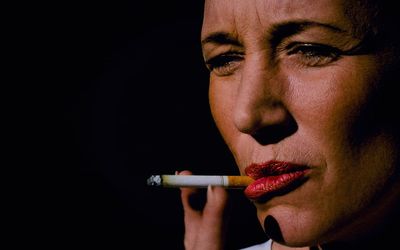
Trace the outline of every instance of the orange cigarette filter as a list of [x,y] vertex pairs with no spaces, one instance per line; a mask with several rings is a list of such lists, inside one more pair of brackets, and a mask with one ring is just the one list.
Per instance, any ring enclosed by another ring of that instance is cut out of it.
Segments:
[[248,176],[227,176],[229,185],[230,186],[246,187],[255,180]]

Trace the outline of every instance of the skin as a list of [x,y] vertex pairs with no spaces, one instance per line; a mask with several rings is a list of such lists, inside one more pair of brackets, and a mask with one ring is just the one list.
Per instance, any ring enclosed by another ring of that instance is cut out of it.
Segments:
[[[399,147],[397,140],[398,136],[391,128],[390,116],[378,117],[378,113],[383,113],[390,108],[378,98],[385,85],[382,74],[389,63],[391,50],[383,46],[378,49],[361,46],[370,25],[367,17],[355,18],[347,13],[353,13],[348,1],[333,0],[329,1],[239,0],[206,0],[202,33],[202,47],[205,61],[210,70],[210,107],[217,126],[234,156],[241,173],[251,164],[277,160],[310,166],[310,170],[304,183],[293,191],[261,202],[254,202],[259,220],[265,231],[275,241],[273,249],[314,246],[333,243],[348,244],[367,238],[389,215],[400,196],[396,154]],[[222,203],[207,202],[206,207],[211,206],[215,217],[200,213],[197,221],[193,222],[192,209],[187,201],[194,190],[185,188],[181,190],[185,213],[186,233],[185,244],[188,249],[223,249],[223,223],[208,223],[208,229],[217,228],[218,233],[208,233],[203,221],[222,216],[226,203],[226,191],[217,189],[217,196],[223,199]],[[202,248],[200,241],[195,240],[200,233],[189,228],[196,228],[201,222],[205,229],[200,234],[211,236],[216,243],[214,248]],[[271,224],[264,224],[266,218],[271,216],[277,222],[280,238],[271,233]],[[361,16],[367,11],[359,11]]]
[[[224,242],[226,234],[226,228],[228,220],[227,216],[228,216],[227,210],[229,210],[228,204],[228,194],[222,187],[207,187],[207,202],[202,209],[194,208],[190,201],[190,197],[195,197],[198,193],[200,191],[192,188],[181,188],[181,197],[184,210],[185,231],[184,244],[186,250],[199,250],[201,249],[216,250],[224,248]],[[189,171],[186,170],[179,173],[181,175],[188,175],[193,174]]]

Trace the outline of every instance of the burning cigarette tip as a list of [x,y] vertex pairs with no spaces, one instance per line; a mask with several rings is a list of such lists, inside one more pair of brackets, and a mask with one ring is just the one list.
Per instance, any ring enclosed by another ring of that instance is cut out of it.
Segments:
[[161,186],[162,184],[162,179],[160,175],[154,175],[150,176],[147,180],[147,185],[152,186]]

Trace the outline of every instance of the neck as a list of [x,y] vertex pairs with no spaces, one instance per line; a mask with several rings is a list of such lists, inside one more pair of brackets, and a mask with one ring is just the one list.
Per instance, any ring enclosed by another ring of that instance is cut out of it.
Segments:
[[[399,237],[397,232],[400,225],[400,216],[396,214],[391,215],[389,220],[383,220],[377,223],[375,228],[371,231],[364,235],[350,241],[336,242],[321,245],[321,249],[326,250],[365,250],[388,249],[392,249],[392,246],[398,244],[398,237]],[[314,250],[312,247],[310,250]]]
[[340,233],[336,234],[337,238],[343,240],[335,240],[321,245],[323,250],[352,250],[393,249],[389,246],[398,245],[398,235],[397,231],[400,225],[400,213],[398,212],[400,208],[400,172],[396,170],[396,173],[392,175],[391,184],[378,196],[374,202],[380,204],[379,206],[374,206],[367,209],[359,216],[355,218],[353,225]]
[[272,250],[365,250],[388,249],[393,249],[393,245],[397,245],[399,236],[397,232],[400,225],[400,215],[396,215],[397,208],[391,216],[389,216],[390,220],[384,220],[378,223],[377,224],[374,230],[356,239],[340,242],[336,242],[324,244],[320,246],[305,247],[297,248],[289,247],[273,241]]

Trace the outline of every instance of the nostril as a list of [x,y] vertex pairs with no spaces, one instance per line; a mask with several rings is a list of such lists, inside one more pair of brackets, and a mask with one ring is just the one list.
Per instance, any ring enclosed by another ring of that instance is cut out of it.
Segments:
[[295,121],[292,117],[288,117],[285,121],[281,123],[271,124],[261,127],[254,131],[251,135],[256,141],[262,145],[273,144],[274,144],[293,134],[297,131],[298,127],[296,122]]

